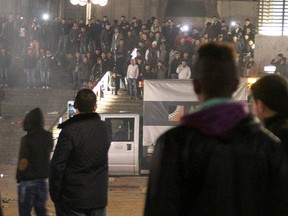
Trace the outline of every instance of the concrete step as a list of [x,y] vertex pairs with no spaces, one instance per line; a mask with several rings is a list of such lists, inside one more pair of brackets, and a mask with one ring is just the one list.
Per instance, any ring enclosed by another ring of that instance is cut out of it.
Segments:
[[44,115],[45,121],[45,128],[51,131],[54,125],[58,123],[59,118],[65,113],[68,100],[73,100],[74,96],[76,92],[72,90],[68,89],[50,89],[46,90],[38,89],[28,89],[19,87],[13,88],[9,87],[5,89],[5,99],[2,104],[2,115],[3,117],[0,121],[0,163],[10,164],[15,165],[18,160],[18,154],[20,141],[21,137],[25,134],[22,127],[22,123],[27,113],[31,110],[37,107],[41,108]]
[[[5,89],[6,97],[2,104],[2,111],[3,117],[0,121],[0,163],[14,165],[18,162],[18,154],[21,137],[25,134],[22,127],[22,123],[25,116],[31,109],[38,107],[42,109],[45,120],[45,128],[51,131],[54,126],[58,124],[59,118],[64,116],[67,110],[67,101],[73,100],[77,91],[71,90],[66,88],[58,89],[28,89],[21,87],[9,87]],[[111,92],[105,92],[102,98],[98,100],[97,105],[97,113],[119,113],[124,112],[137,113],[141,115],[143,114],[143,100],[130,100],[125,91],[119,91],[119,95],[112,95]]]

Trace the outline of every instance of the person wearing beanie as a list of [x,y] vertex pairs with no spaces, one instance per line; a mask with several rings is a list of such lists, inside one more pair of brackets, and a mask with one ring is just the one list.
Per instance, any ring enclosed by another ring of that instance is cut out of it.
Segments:
[[280,139],[284,145],[285,150],[288,156],[288,83],[286,79],[278,75],[272,74],[274,75],[268,75],[263,77],[253,84],[251,88],[253,99],[253,109],[256,116],[262,121],[266,128],[276,135]]

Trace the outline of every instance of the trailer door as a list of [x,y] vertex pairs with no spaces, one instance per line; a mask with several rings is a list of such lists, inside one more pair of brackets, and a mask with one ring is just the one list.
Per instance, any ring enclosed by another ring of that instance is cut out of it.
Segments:
[[109,151],[109,175],[139,175],[139,115],[135,114],[101,114],[101,118],[108,124],[109,124],[112,130],[112,140],[111,145]]

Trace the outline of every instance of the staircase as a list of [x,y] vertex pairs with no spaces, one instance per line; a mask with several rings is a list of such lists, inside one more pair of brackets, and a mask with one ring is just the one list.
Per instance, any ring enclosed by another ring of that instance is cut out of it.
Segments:
[[[37,107],[41,108],[45,119],[45,128],[54,133],[53,129],[58,123],[60,116],[66,121],[67,115],[67,101],[74,100],[74,97],[77,91],[71,90],[72,86],[69,82],[69,78],[59,71],[53,71],[51,74],[51,80],[52,88],[48,89],[26,89],[26,78],[23,69],[23,56],[15,58],[13,58],[8,77],[8,83],[9,87],[5,87],[5,99],[2,103],[2,119],[0,119],[0,164],[13,165],[17,164],[18,160],[18,153],[20,146],[20,139],[25,133],[22,127],[22,123],[24,118],[29,111]],[[130,100],[125,91],[119,91],[119,95],[113,95],[107,90],[97,102],[98,107],[97,112],[100,113],[115,113],[124,112],[139,113],[141,116],[143,112],[143,100]],[[36,72],[36,79],[39,84],[39,74]]]
[[[51,132],[53,128],[57,124],[60,117],[66,116],[67,105],[67,101],[73,100],[76,93],[74,90],[62,89],[29,89],[18,87],[9,87],[5,89],[5,99],[2,103],[2,114],[3,118],[0,121],[0,163],[5,164],[13,165],[17,164],[18,158],[18,153],[20,146],[20,139],[25,133],[22,128],[22,123],[25,116],[29,111],[37,107],[41,108],[45,119],[45,128]],[[109,91],[104,93],[102,98],[98,99],[97,106],[97,113],[137,113],[142,115],[143,111],[143,100],[130,100],[128,96],[126,96],[126,91],[119,91],[119,95],[112,95]]]
[[102,113],[136,113],[142,115],[143,115],[143,100],[141,99],[137,100],[133,99],[131,100],[130,101],[129,96],[126,95],[127,91],[123,90],[119,90],[118,95],[112,95],[110,91],[104,92],[104,97],[97,100],[97,112],[101,114]]
[[37,107],[41,108],[44,115],[45,121],[45,128],[50,131],[51,131],[54,125],[57,124],[58,120],[63,114],[66,110],[66,105],[68,100],[73,100],[74,96],[76,92],[72,90],[62,89],[29,89],[18,87],[9,87],[5,89],[5,99],[2,103],[2,115],[3,117],[0,121],[0,163],[12,165],[16,164],[18,160],[18,153],[20,145],[20,139],[25,133],[22,128],[22,123],[24,118],[29,111]]

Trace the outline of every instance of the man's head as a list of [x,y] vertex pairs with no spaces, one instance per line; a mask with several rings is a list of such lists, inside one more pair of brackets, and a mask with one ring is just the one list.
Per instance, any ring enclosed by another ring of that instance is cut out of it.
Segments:
[[184,60],[182,60],[181,63],[182,67],[186,67],[187,66],[187,62]]
[[131,65],[135,65],[135,59],[131,59],[130,62]]
[[286,79],[278,75],[267,75],[258,80],[252,85],[251,90],[254,101],[253,102],[253,107],[255,114],[259,119],[263,120],[266,118],[272,117],[276,114],[287,116],[288,114],[288,84]]
[[247,27],[250,23],[250,20],[251,19],[247,18],[245,20],[245,24]]
[[193,81],[194,85],[194,89],[199,98],[202,102],[209,99],[220,97],[226,97],[230,98],[235,90],[236,90],[239,82],[239,77],[237,69],[235,63],[236,58],[236,54],[234,48],[230,45],[223,43],[207,43],[200,47],[199,52],[198,50],[199,57],[195,64],[195,78]]
[[96,109],[96,96],[95,94],[92,90],[88,89],[82,89],[80,90],[79,90],[76,96],[74,104],[74,108],[80,113],[87,113],[94,112]]
[[276,58],[277,60],[281,60],[284,56],[282,53],[278,53],[280,54],[277,54]]

